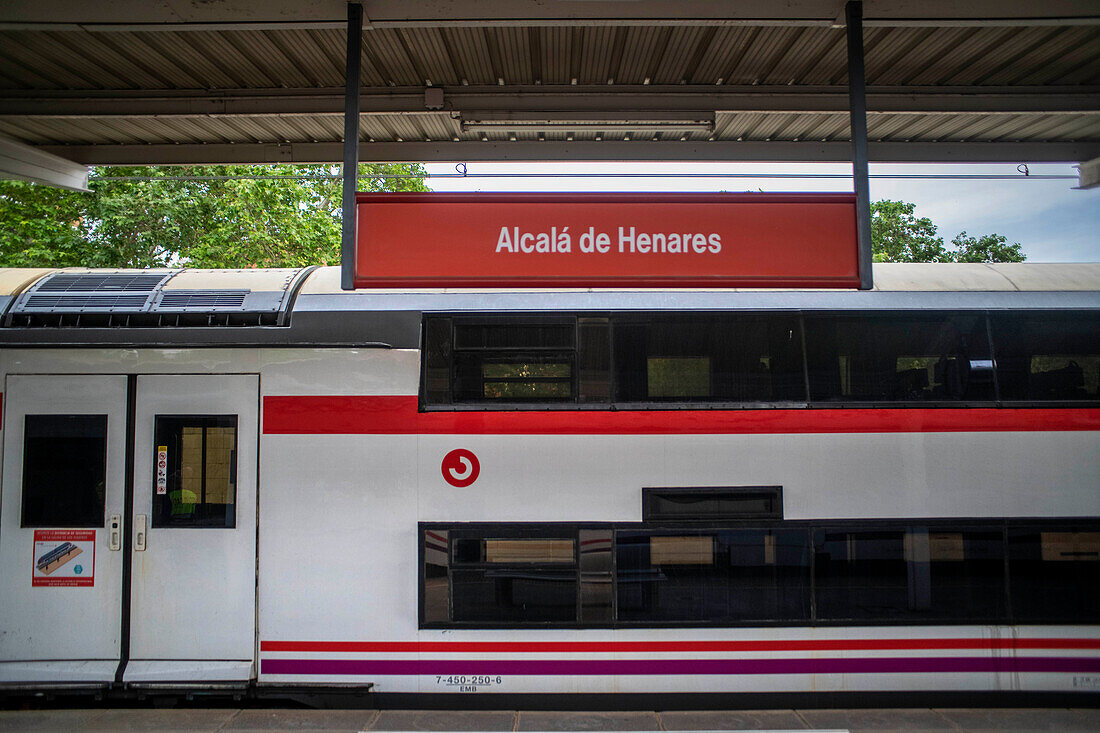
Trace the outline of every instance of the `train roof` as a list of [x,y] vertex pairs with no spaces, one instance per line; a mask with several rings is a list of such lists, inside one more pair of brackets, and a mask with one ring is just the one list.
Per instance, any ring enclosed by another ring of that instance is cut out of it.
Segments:
[[813,311],[913,310],[1100,309],[1100,263],[1048,264],[1044,263],[960,264],[875,263],[873,291],[806,289],[686,289],[682,290],[560,289],[504,290],[494,289],[341,290],[339,267],[217,270],[177,269],[126,270],[52,269],[0,269],[0,344],[33,346],[64,345],[269,345],[339,345],[417,347],[421,317],[424,312],[485,313],[514,312],[725,311],[768,310]]

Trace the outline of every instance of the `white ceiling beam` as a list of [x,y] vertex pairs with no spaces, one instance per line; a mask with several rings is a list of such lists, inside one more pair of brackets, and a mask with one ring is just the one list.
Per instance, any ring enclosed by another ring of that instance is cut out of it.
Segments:
[[[361,162],[512,161],[570,160],[579,161],[612,161],[619,160],[803,162],[850,162],[851,148],[849,141],[820,142],[804,141],[709,141],[566,141],[377,142],[360,144]],[[304,163],[333,162],[342,159],[342,142],[321,142],[317,143],[253,144],[83,145],[47,146],[41,149],[66,156],[89,165],[214,164],[223,163]],[[872,162],[1069,163],[1100,157],[1100,142],[1040,143],[992,142],[988,143],[869,142],[869,157]]]
[[1100,156],[1086,162],[1081,163],[1077,165],[1079,176],[1079,184],[1076,188],[1083,189],[1088,189],[1100,187]]
[[77,191],[88,191],[88,170],[87,166],[28,145],[5,138],[0,138],[0,178],[24,180]]
[[[632,0],[587,0],[583,2],[548,2],[540,0],[364,0],[366,28],[493,26],[735,25],[842,25],[842,3],[837,0],[740,0],[736,3],[707,0]],[[82,0],[7,0],[0,5],[0,29],[44,27],[105,31],[118,30],[252,30],[276,28],[343,28],[347,4],[342,0],[227,0],[185,3],[168,0],[114,0],[105,3]],[[1100,24],[1100,11],[1092,0],[972,0],[964,3],[953,0],[879,0],[867,3],[865,25],[874,26],[1004,24],[1025,25]]]
[[[444,112],[468,116],[474,112],[528,119],[537,114],[556,116],[571,113],[582,119],[601,114],[624,114],[639,119],[653,119],[663,113],[768,112],[777,113],[848,114],[847,87],[708,86],[705,91],[680,85],[661,86],[641,85],[566,87],[443,87]],[[0,103],[0,116],[61,119],[131,117],[275,116],[343,114],[344,96],[341,88],[221,92],[193,90],[143,92],[70,90],[63,92],[6,92]],[[912,114],[1076,114],[1100,112],[1100,87],[869,87],[867,96],[869,113]],[[421,114],[428,112],[422,87],[366,89],[361,96],[362,115]]]

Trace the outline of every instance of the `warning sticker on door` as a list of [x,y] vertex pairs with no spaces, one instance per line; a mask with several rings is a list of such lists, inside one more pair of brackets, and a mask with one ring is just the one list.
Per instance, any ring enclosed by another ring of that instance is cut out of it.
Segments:
[[32,579],[32,587],[50,586],[87,587],[94,586],[95,546],[95,530],[34,530],[34,565]]
[[167,491],[167,446],[158,446],[157,453],[157,472],[156,495],[166,495]]

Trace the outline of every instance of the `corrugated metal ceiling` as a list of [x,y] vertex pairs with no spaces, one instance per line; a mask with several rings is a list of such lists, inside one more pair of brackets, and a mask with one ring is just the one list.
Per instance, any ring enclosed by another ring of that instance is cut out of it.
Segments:
[[[338,142],[342,135],[342,106],[283,114],[275,106],[260,113],[221,114],[198,108],[193,114],[159,110],[154,100],[147,110],[122,114],[99,108],[80,111],[87,100],[125,98],[148,100],[188,94],[323,92],[333,99],[342,94],[345,33],[331,28],[259,30],[142,31],[0,30],[0,133],[33,145],[114,146],[154,144],[269,144]],[[604,121],[661,120],[631,96],[654,87],[706,94],[741,88],[847,93],[845,29],[791,25],[659,25],[376,28],[365,31],[361,75],[364,93],[443,86],[449,98],[454,90],[485,89],[537,98],[539,93],[599,88]],[[876,111],[870,101],[869,140],[891,141],[1100,142],[1100,25],[963,27],[870,27],[864,37],[869,92],[888,88],[899,94],[933,92],[979,100],[941,113],[902,110]],[[464,130],[461,121],[472,113],[449,104],[439,112],[416,107],[374,115],[367,102],[360,128],[364,142],[549,140],[835,141],[848,139],[847,112],[834,107],[781,112],[765,109],[726,113],[712,106],[713,130],[679,130],[672,122],[658,130],[601,131],[598,126],[528,128]],[[1040,96],[1079,92],[1085,101],[1078,109],[982,109],[982,91],[1011,96],[1016,89]],[[72,103],[72,108],[26,113],[40,98]]]
[[[623,26],[612,28],[431,28],[366,30],[361,80],[364,86],[415,86],[567,84],[835,85],[846,83],[845,30],[810,27]],[[94,89],[100,90],[329,88],[343,85],[345,33],[338,30],[301,30],[154,32],[22,31],[0,31],[0,84],[3,90]],[[1048,26],[1038,27],[938,28],[870,28],[864,31],[868,85],[1090,85],[1100,83],[1100,26]]]

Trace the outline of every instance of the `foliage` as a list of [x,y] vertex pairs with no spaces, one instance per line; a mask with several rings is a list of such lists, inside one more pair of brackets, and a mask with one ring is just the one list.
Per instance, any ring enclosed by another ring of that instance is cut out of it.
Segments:
[[953,238],[952,243],[956,250],[955,262],[1021,262],[1026,260],[1026,255],[1022,253],[1020,243],[1008,244],[1005,236],[996,234],[985,234],[977,238],[968,236],[964,230]]
[[1,181],[0,186],[0,265],[12,267],[62,267],[95,262],[96,253],[84,236],[83,222],[87,206],[86,197],[76,193],[19,181]]
[[[229,267],[273,267],[339,263],[342,190],[338,165],[224,165],[177,167],[110,167],[93,169],[89,183],[90,193],[78,193],[16,181],[0,181],[0,267],[147,267],[154,266]],[[990,233],[974,238],[961,231],[947,247],[931,219],[916,216],[914,203],[885,200],[872,203],[872,241],[875,262],[1018,262],[1026,259],[1018,242],[1009,244],[1004,236]],[[424,168],[418,164],[361,164],[359,190],[426,191]],[[385,178],[393,174],[405,174],[410,178]],[[288,176],[280,179],[263,179],[256,176]]]
[[[0,266],[32,266],[143,267],[171,265],[197,267],[276,267],[339,263],[340,253],[342,186],[337,165],[225,165],[177,167],[111,167],[94,169],[88,183],[92,193],[71,192],[15,181],[0,181]],[[418,164],[361,164],[359,190],[426,191],[425,170]],[[406,174],[411,178],[384,178],[391,174]],[[280,179],[263,179],[256,176],[288,176]]]
[[899,201],[883,200],[871,203],[872,217],[871,235],[874,261],[879,262],[1023,262],[1026,258],[1019,243],[1008,244],[1005,236],[997,234],[986,234],[977,238],[968,236],[964,230],[953,238],[950,249],[945,246],[936,226],[929,218],[915,216],[915,204]]

